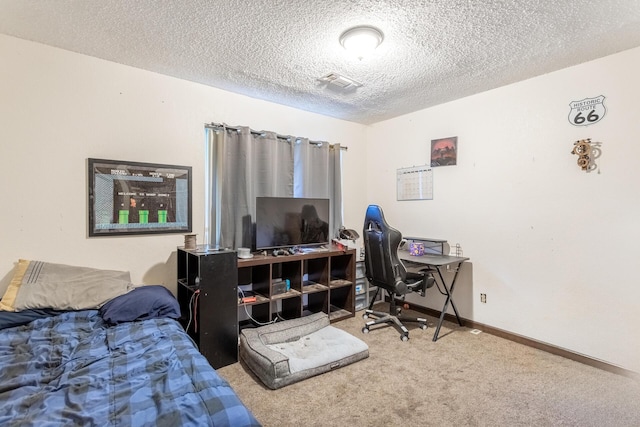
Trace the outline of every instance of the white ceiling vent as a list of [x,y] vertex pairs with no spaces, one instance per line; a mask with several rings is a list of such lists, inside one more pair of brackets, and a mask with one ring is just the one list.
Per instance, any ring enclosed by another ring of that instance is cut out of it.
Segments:
[[362,84],[348,77],[340,75],[336,73],[330,73],[322,77],[318,78],[318,81],[333,85],[343,89],[352,89],[357,88],[362,86]]

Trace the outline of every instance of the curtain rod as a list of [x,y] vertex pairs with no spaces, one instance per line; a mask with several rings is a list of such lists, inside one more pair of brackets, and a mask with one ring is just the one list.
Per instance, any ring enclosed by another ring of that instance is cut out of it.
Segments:
[[[215,123],[205,123],[205,128],[216,129],[216,130],[223,129],[229,129],[237,131],[241,129],[238,127],[231,126],[224,124]],[[276,132],[276,138],[284,140],[289,141],[300,138],[301,137],[296,137],[278,134]],[[254,135],[264,135],[267,131],[256,131],[250,128],[250,133]],[[313,145],[321,145],[327,143],[326,141],[313,141],[309,140],[309,143]],[[348,150],[348,147],[340,146],[340,150]],[[333,145],[329,143],[330,147]]]

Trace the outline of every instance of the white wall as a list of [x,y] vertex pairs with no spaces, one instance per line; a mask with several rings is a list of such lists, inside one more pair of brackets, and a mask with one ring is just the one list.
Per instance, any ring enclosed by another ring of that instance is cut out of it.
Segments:
[[[640,48],[376,124],[367,130],[367,201],[382,205],[388,221],[407,235],[443,238],[460,245],[471,261],[454,296],[463,317],[640,372],[640,336],[636,329],[640,322],[640,288],[635,269],[640,254],[639,191],[640,128],[639,103]],[[430,140],[458,135],[458,165],[434,168],[434,199],[430,201],[396,201],[395,175],[398,168],[428,164]],[[607,114],[600,122],[585,128],[568,124],[569,102],[604,94]],[[587,137],[603,145],[596,172],[582,172],[571,152],[574,141]],[[433,290],[426,306],[441,310],[443,299]],[[487,304],[480,304],[480,293],[487,293]]]
[[[88,237],[86,159],[90,157],[193,166],[194,175],[193,228],[201,243],[204,236],[204,124],[213,121],[262,129],[343,144],[349,148],[346,156],[345,199],[366,202],[361,179],[354,180],[359,162],[364,156],[364,126],[257,100],[189,82],[10,37],[0,35],[0,170],[3,178],[0,193],[3,206],[0,210],[0,277],[5,285],[18,258],[131,271],[133,283],[163,284],[175,292],[175,249],[185,241],[181,234],[128,237]],[[359,217],[360,209],[347,206],[344,213],[347,225]]]

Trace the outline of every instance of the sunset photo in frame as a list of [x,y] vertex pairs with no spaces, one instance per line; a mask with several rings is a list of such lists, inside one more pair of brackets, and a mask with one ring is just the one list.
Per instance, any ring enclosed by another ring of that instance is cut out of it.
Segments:
[[455,165],[457,164],[457,149],[458,137],[450,137],[431,140],[431,158],[430,165],[431,167]]

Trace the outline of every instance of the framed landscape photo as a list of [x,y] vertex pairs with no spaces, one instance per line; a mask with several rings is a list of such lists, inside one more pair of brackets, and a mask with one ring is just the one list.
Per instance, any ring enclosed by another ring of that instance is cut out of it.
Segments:
[[457,155],[458,137],[449,137],[445,138],[431,140],[431,160],[430,165],[431,167],[455,165],[457,164]]
[[169,165],[88,158],[88,220],[90,237],[140,234],[189,233],[192,228],[192,168],[188,166]]

